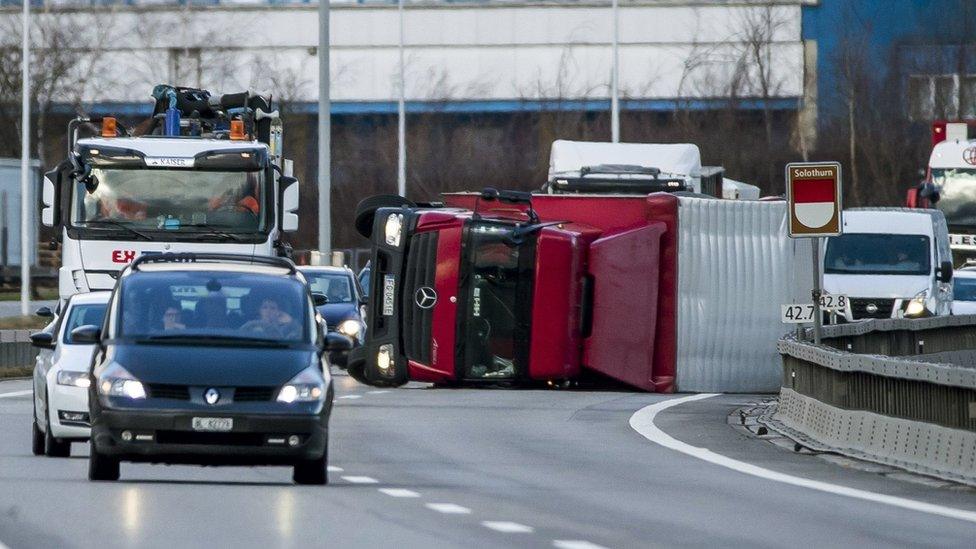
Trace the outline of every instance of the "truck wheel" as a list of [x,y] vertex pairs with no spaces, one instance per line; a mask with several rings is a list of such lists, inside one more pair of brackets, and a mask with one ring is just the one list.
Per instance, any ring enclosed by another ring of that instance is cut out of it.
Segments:
[[328,482],[327,470],[328,456],[328,443],[326,443],[326,448],[321,458],[310,460],[304,460],[298,463],[294,466],[293,479],[296,484],[303,485],[326,485]]
[[97,451],[94,441],[92,441],[90,451],[88,476],[90,481],[118,481],[120,474],[120,465],[119,460],[112,457],[101,454]]
[[355,225],[357,232],[367,239],[371,237],[373,226],[373,222],[376,211],[380,208],[393,207],[391,208],[405,207],[414,207],[416,204],[399,195],[377,195],[363,199],[357,206],[355,212]]
[[63,441],[57,438],[52,435],[52,423],[50,417],[50,410],[47,411],[48,427],[44,437],[44,454],[48,457],[70,457],[71,442],[67,441]]

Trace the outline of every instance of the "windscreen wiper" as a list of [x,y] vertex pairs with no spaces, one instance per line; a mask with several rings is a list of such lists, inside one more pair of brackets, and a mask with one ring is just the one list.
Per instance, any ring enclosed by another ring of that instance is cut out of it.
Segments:
[[80,222],[88,225],[93,224],[110,225],[119,228],[144,240],[153,240],[153,238],[148,235],[130,227],[123,223],[112,220],[93,220]]
[[243,238],[239,235],[221,230],[216,226],[203,223],[197,223],[193,224],[181,225],[181,227],[189,227],[204,228],[209,230],[190,233],[196,236],[209,237],[216,237],[237,242],[243,241]]
[[285,347],[289,344],[278,339],[235,336],[202,335],[190,334],[157,334],[138,338],[137,341],[141,343],[158,343],[197,342],[235,344],[242,344],[281,347]]

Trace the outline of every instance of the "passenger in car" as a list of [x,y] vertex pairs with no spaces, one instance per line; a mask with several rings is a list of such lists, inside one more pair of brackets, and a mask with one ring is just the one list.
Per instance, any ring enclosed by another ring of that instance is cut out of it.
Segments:
[[181,330],[186,329],[186,325],[181,322],[182,313],[181,308],[175,305],[170,305],[165,310],[162,319],[162,326],[164,331],[177,330]]
[[283,311],[275,299],[269,297],[263,299],[259,308],[259,318],[250,321],[241,326],[241,331],[274,339],[296,340],[301,338],[302,329],[287,312]]

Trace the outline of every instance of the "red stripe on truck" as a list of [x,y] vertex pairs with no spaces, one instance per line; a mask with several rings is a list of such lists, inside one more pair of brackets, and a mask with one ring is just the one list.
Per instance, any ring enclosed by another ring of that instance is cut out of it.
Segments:
[[832,179],[803,179],[801,180],[794,180],[792,197],[795,203],[817,203],[834,202],[835,198],[835,181]]

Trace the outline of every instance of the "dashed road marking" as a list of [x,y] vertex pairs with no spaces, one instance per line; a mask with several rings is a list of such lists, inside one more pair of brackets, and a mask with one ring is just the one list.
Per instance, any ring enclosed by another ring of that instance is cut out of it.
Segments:
[[343,472],[344,470],[343,468],[329,465],[328,467],[327,465],[327,471],[330,472]]
[[355,484],[377,484],[379,481],[371,477],[365,476],[343,476],[342,478],[348,482]]
[[553,546],[559,549],[608,549],[603,546],[584,540],[553,540]]
[[32,394],[33,390],[24,390],[22,391],[18,391],[0,394],[0,398],[10,398],[28,395]]
[[471,514],[471,509],[451,503],[426,503],[425,507],[438,512],[446,514]]
[[866,501],[874,502],[904,509],[976,523],[976,512],[968,511],[895,496],[891,496],[786,474],[775,471],[730,458],[705,448],[693,446],[672,437],[655,425],[654,421],[657,414],[671,407],[685,403],[717,396],[716,394],[698,394],[662,401],[642,408],[632,415],[629,422],[632,428],[650,441],[665,447],[719,466],[748,475],[786,484]]
[[338,399],[359,399],[363,397],[360,395],[346,395],[338,397]]
[[408,489],[390,488],[380,488],[379,491],[389,496],[397,498],[419,498],[420,494],[414,491]]
[[367,394],[384,394],[389,393],[392,391],[386,390],[375,390],[373,391],[368,391]]
[[485,527],[498,532],[507,533],[530,533],[534,532],[534,527],[529,526],[514,522],[506,521],[482,521],[481,524]]

